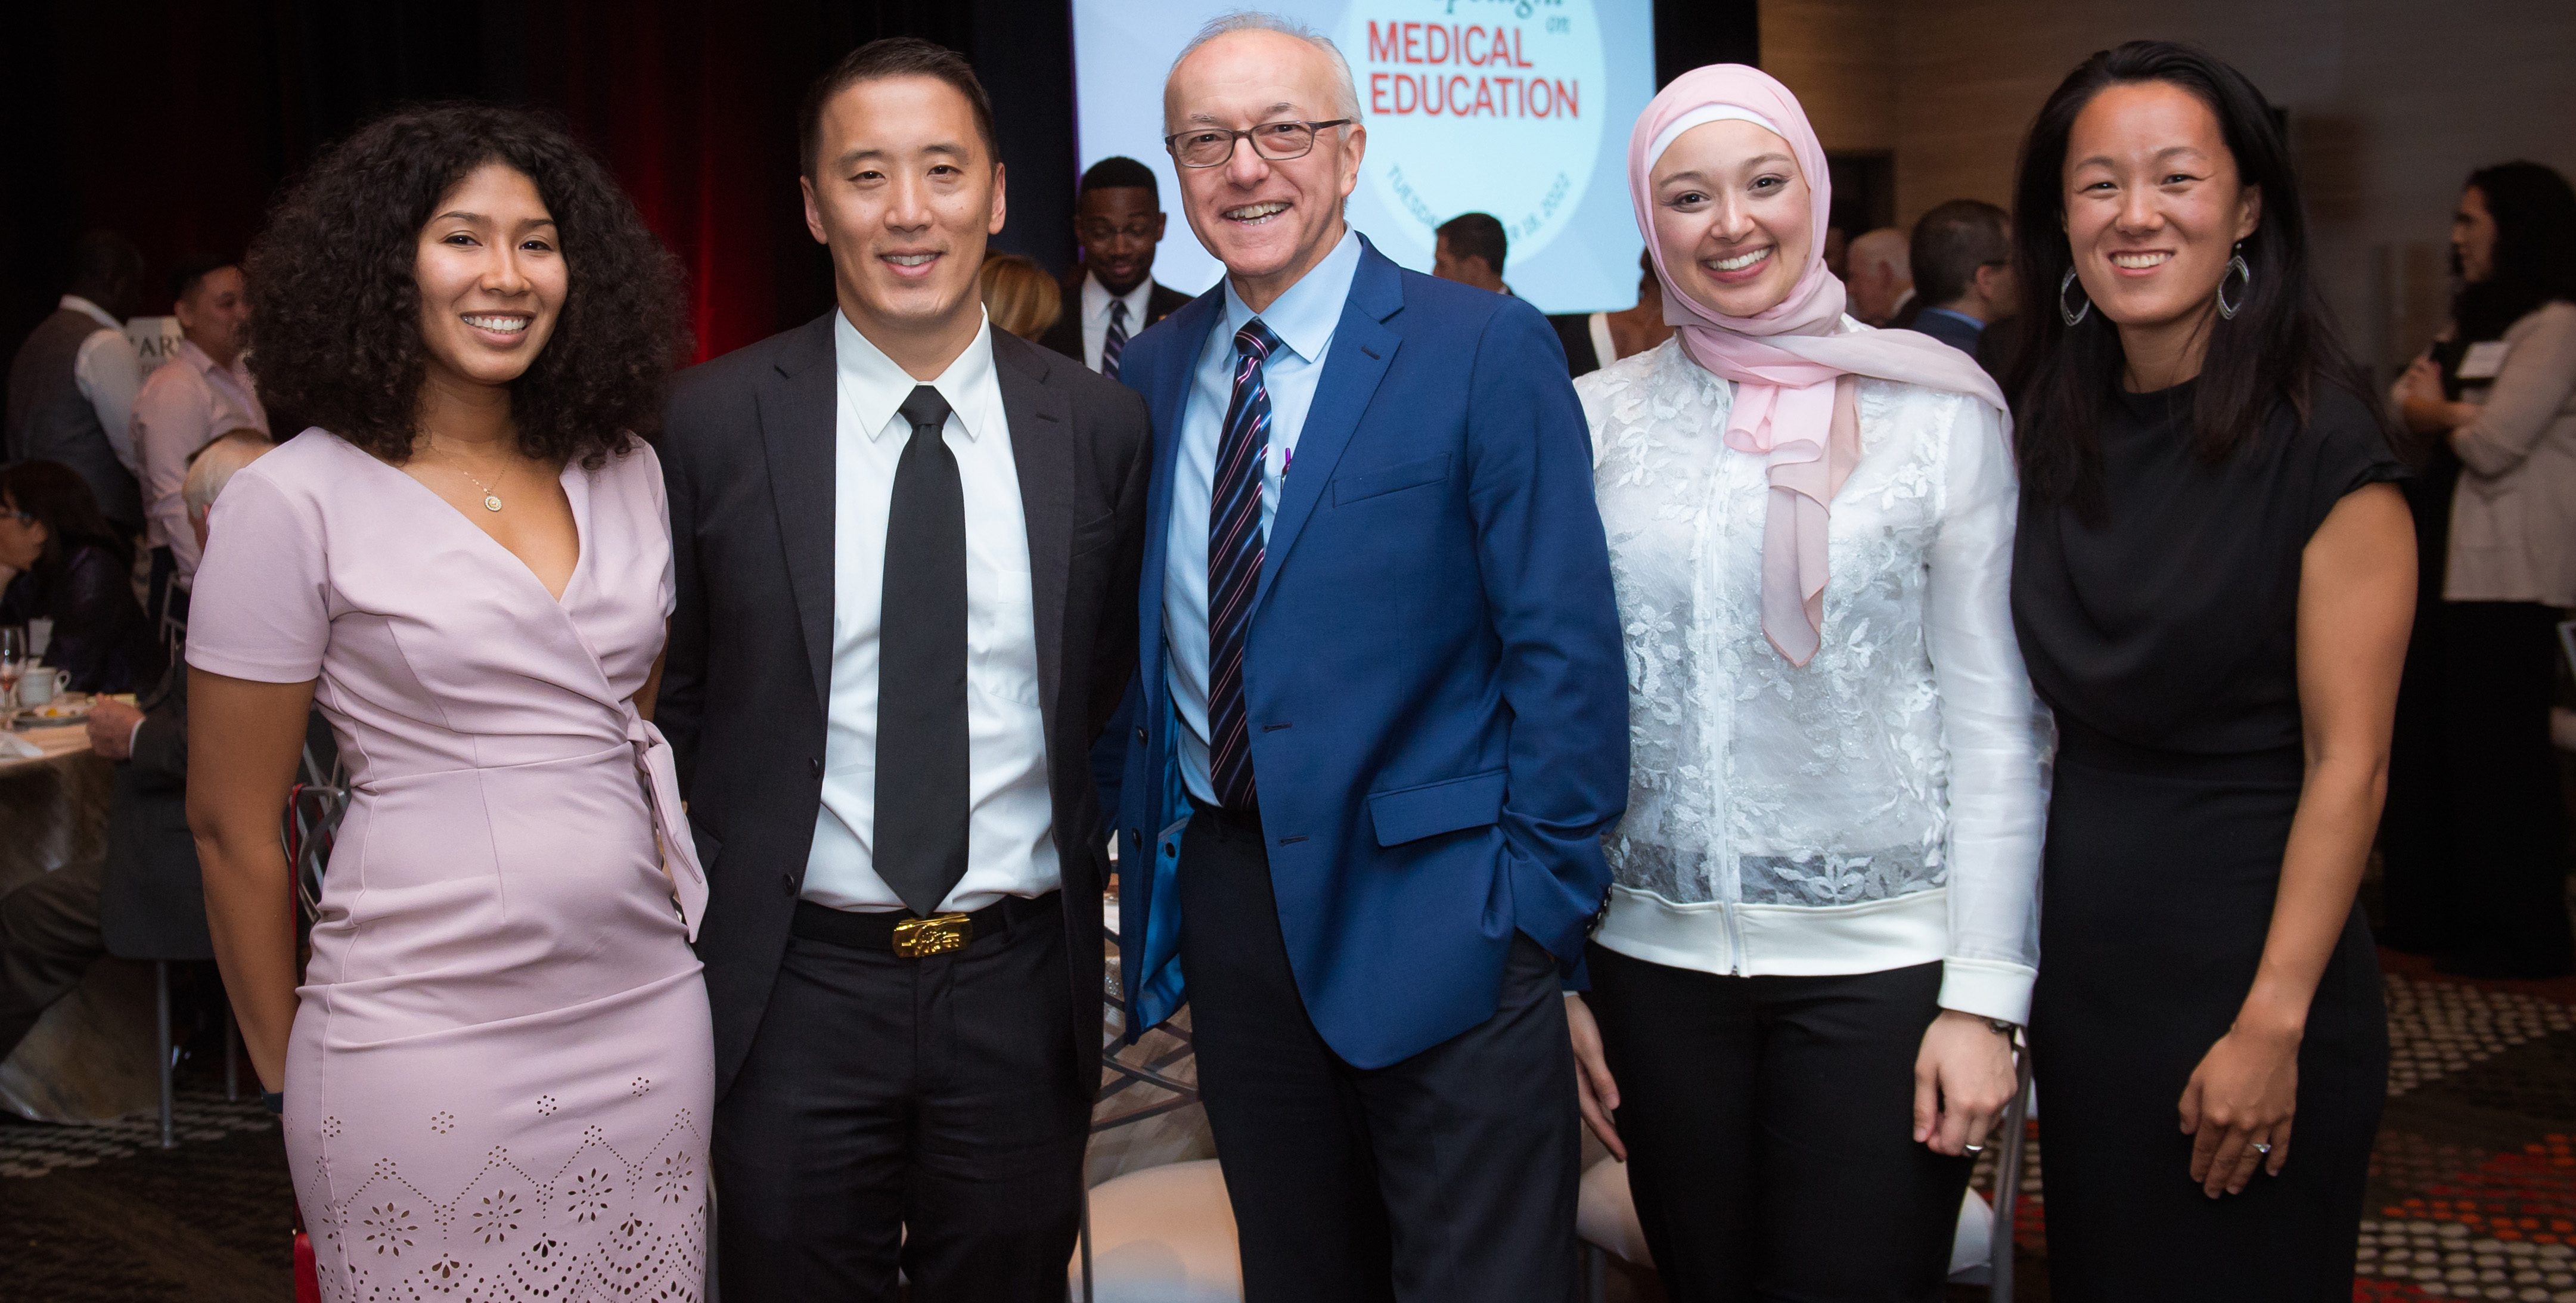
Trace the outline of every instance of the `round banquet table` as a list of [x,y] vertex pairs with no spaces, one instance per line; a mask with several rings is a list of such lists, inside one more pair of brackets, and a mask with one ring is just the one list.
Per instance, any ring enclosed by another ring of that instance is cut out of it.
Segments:
[[[102,957],[75,991],[54,1005],[0,1065],[0,1106],[28,1119],[69,1123],[106,1121],[156,1106],[159,1091],[154,1055],[155,990],[151,964]],[[40,759],[0,755],[0,897],[54,870],[75,866],[93,867],[105,856],[113,766],[90,750],[82,724],[14,732],[44,752]]]

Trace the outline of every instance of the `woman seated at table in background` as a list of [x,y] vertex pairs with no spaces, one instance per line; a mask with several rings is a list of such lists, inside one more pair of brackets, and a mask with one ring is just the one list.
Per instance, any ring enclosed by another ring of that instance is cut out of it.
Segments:
[[[706,896],[664,742],[644,719],[676,589],[661,473],[640,433],[657,427],[663,382],[684,341],[677,271],[599,161],[548,123],[507,109],[447,104],[381,118],[333,148],[285,198],[249,256],[254,367],[265,397],[318,423],[236,474],[217,505],[191,608],[189,805],[216,952],[256,1073],[280,1098],[290,1168],[331,1300],[463,1289],[488,1297],[695,1297],[701,1288],[713,1047],[701,969],[689,947]],[[311,702],[337,734],[353,794],[322,887],[302,981],[279,829]]]
[[1628,1178],[1651,1255],[1674,1299],[1926,1300],[1939,1297],[1974,1158],[2016,1087],[2011,1038],[2028,1005],[2043,793],[2035,709],[2005,604],[2017,497],[1999,390],[1967,355],[1915,332],[1870,330],[1844,315],[1844,289],[1822,262],[1831,191],[1823,148],[1796,99],[1778,82],[1749,67],[1720,64],[1679,76],[1646,108],[1628,147],[1631,194],[1678,337],[1580,379],[1630,667],[1632,758],[1627,815],[1605,848],[1616,881],[1587,959],[1593,991],[1567,1003],[1585,1118],[1608,1145],[1633,1152]]
[[132,547],[104,518],[86,481],[59,463],[35,460],[0,471],[0,571],[15,572],[0,592],[0,625],[23,625],[36,618],[53,621],[52,636],[42,658],[45,665],[69,671],[71,691],[121,693],[151,686],[162,672],[163,655],[132,586]]

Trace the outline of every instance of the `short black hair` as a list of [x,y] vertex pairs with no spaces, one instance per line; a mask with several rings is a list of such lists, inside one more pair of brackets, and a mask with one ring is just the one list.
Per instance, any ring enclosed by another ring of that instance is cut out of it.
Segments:
[[916,37],[892,37],[874,40],[849,52],[808,87],[799,110],[799,155],[802,174],[810,178],[818,174],[821,119],[829,101],[843,91],[862,82],[902,76],[926,76],[945,82],[968,100],[982,143],[997,164],[999,155],[990,99],[967,59],[950,48]]
[[1086,194],[1095,189],[1142,188],[1153,196],[1155,205],[1159,209],[1159,186],[1157,177],[1148,165],[1126,156],[1111,156],[1099,160],[1082,174],[1079,193]]
[[223,255],[199,254],[186,258],[175,267],[170,280],[171,297],[174,302],[186,298],[206,276],[228,267],[240,266],[240,259]]
[[1985,265],[2009,263],[2012,257],[2009,214],[1999,206],[1974,199],[1957,199],[1940,204],[1925,213],[1915,224],[1909,240],[1909,262],[1920,301],[1927,306],[1945,306],[1963,297],[1973,285],[1976,271]]
[[1436,229],[1436,236],[1447,239],[1453,257],[1478,256],[1484,259],[1493,273],[1499,277],[1503,272],[1507,248],[1505,228],[1494,216],[1480,212],[1469,212],[1453,218]]

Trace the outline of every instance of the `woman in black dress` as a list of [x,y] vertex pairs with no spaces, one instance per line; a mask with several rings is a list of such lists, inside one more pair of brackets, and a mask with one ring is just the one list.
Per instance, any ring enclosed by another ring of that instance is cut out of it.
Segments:
[[30,461],[0,471],[0,577],[0,625],[19,625],[38,618],[54,622],[44,663],[68,671],[71,691],[117,693],[149,688],[162,674],[163,654],[131,585],[132,547],[106,522],[87,483],[69,468],[51,461]]
[[2237,71],[2190,47],[2140,41],[2092,58],[2062,84],[2034,123],[2017,185],[2016,242],[2029,336],[2010,378],[2025,485],[2013,591],[2017,628],[2035,685],[2056,712],[2061,738],[2043,868],[2041,952],[2031,1031],[2042,1095],[2051,1283],[2063,1297],[2085,1300],[2349,1300],[2364,1178],[2384,1091],[2387,1033],[2372,945],[2353,900],[2376,824],[2412,601],[2415,553],[2398,462],[2358,374],[2339,350],[2307,271],[2304,217],[2286,146],[2258,91]]

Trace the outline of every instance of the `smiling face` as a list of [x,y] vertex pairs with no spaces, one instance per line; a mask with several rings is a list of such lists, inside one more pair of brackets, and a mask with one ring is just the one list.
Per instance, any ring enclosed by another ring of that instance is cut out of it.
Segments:
[[2462,277],[2468,283],[2483,283],[2493,276],[2497,227],[2482,190],[2472,185],[2462,192],[2452,225],[2451,241]]
[[1786,300],[1805,270],[1813,247],[1813,194],[1786,140],[1758,124],[1724,119],[1690,128],[1675,140],[1652,166],[1653,228],[1666,275],[1687,296],[1721,317],[1754,317]]
[[2216,310],[2216,292],[2238,241],[2252,235],[2260,218],[2260,191],[2243,185],[2217,116],[2198,96],[2167,82],[2146,82],[2108,87],[2095,96],[2073,123],[2063,174],[2066,230],[2076,272],[2086,295],[2106,318],[2127,331],[2196,327]]
[[[1317,132],[1311,152],[1295,159],[1265,159],[1248,140],[1236,140],[1232,156],[1221,167],[1177,167],[1187,221],[1209,252],[1224,264],[1238,294],[1258,312],[1330,253],[1345,231],[1341,205],[1356,185],[1365,146],[1365,129],[1355,123]],[[1202,129],[1246,130],[1265,123],[1329,120],[1349,116],[1333,61],[1320,49],[1295,37],[1264,30],[1243,30],[1218,36],[1192,52],[1173,70],[1165,93],[1165,123],[1170,134]]]
[[1150,273],[1157,245],[1164,233],[1167,218],[1158,208],[1155,192],[1144,188],[1099,186],[1084,191],[1078,202],[1075,225],[1084,267],[1113,295],[1124,295],[1143,283]]
[[420,327],[431,381],[493,387],[509,385],[526,371],[551,335],[569,291],[569,271],[555,223],[531,178],[505,163],[481,164],[440,201],[418,238],[415,270],[420,302]]
[[952,359],[982,322],[977,280],[988,236],[1003,229],[1006,213],[1003,170],[989,155],[967,96],[946,82],[928,75],[898,75],[855,82],[831,98],[821,112],[814,176],[800,178],[809,233],[829,248],[835,269],[836,300],[855,328],[901,361],[922,348]]
[[209,356],[220,367],[230,367],[240,351],[248,315],[243,274],[238,266],[225,266],[206,273],[173,307],[184,336]]

